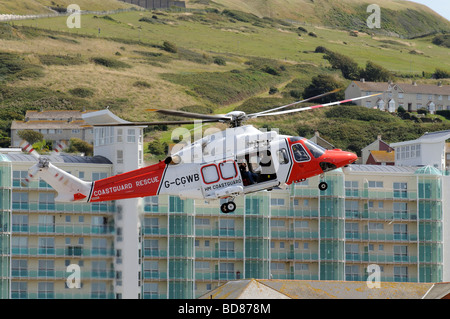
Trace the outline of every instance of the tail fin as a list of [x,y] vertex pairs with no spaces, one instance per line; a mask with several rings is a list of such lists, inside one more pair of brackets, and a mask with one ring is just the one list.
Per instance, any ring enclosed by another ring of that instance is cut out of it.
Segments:
[[47,160],[46,162],[40,161],[37,165],[41,164],[41,169],[39,175],[43,179],[57,191],[58,195],[55,199],[56,202],[72,202],[74,201],[87,202],[90,195],[91,190],[93,182],[86,182],[68,173],[63,170],[58,168],[49,162]]

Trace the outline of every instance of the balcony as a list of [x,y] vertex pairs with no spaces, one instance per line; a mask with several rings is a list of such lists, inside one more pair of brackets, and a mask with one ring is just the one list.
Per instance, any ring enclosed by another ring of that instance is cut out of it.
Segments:
[[16,233],[32,235],[39,234],[59,234],[66,235],[70,234],[77,235],[103,235],[114,234],[114,226],[104,225],[86,225],[64,224],[27,224],[17,225],[12,224],[12,232]]
[[82,256],[83,257],[114,257],[115,253],[114,249],[110,248],[75,248],[72,246],[66,246],[62,247],[12,247],[12,257],[24,257],[41,256],[64,257]]

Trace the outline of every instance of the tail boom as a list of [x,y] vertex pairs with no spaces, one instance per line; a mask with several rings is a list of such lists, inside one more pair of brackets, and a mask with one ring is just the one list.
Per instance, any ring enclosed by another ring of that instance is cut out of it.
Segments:
[[103,179],[93,182],[92,190],[88,199],[89,202],[95,202],[117,200],[122,199],[157,195],[166,169],[166,165],[164,162],[162,162],[139,169],[128,172]]

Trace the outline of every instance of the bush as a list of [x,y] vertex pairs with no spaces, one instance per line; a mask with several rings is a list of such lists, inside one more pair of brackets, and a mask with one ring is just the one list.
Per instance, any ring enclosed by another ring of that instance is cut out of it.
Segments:
[[133,83],[134,88],[135,87],[142,88],[151,88],[151,86],[148,82],[139,80]]
[[426,115],[430,112],[425,108],[421,108],[417,110],[417,112],[418,114],[422,114]]
[[274,87],[270,87],[269,91],[269,95],[272,95],[278,93],[278,88]]
[[309,32],[308,34],[309,36],[317,38],[317,35],[313,32]]
[[88,88],[87,88],[77,87],[79,88],[70,89],[69,92],[71,94],[74,96],[84,98],[91,97],[94,95],[94,91],[92,89]]
[[58,65],[62,66],[77,65],[84,63],[83,59],[82,58],[77,56],[76,57],[65,55],[67,56],[61,55],[40,55],[39,58],[40,62],[45,65]]
[[317,53],[327,53],[328,51],[325,47],[321,46],[317,46],[314,52]]
[[154,140],[148,144],[148,150],[152,155],[161,156],[159,155],[164,155],[168,153],[168,145],[166,142],[162,142],[158,140]]
[[162,49],[166,51],[166,52],[173,53],[177,53],[178,51],[176,45],[168,41],[164,41],[162,47]]
[[99,65],[110,68],[131,68],[131,66],[129,64],[113,59],[101,57],[94,57],[90,60],[93,62],[98,65]]
[[444,35],[439,35],[433,38],[432,43],[436,45],[443,46],[449,48],[450,48],[450,35],[448,34],[442,34]]
[[214,57],[213,60],[214,63],[218,65],[225,66],[226,64],[226,62],[224,58],[220,57]]
[[437,79],[450,78],[450,72],[442,69],[438,69],[438,67],[435,71],[435,73],[433,75],[434,78]]
[[83,153],[87,156],[92,156],[93,154],[93,145],[89,143],[78,138],[71,138],[70,141],[69,146],[67,151],[71,153],[76,153],[78,152]]

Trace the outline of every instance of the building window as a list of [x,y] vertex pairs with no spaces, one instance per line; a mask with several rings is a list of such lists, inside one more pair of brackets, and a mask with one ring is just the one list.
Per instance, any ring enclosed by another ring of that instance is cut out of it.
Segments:
[[95,181],[106,178],[107,177],[107,173],[105,172],[93,172],[92,175],[92,181]]
[[407,219],[408,217],[407,203],[395,202],[393,204],[394,215],[394,219]]
[[92,241],[92,255],[107,255],[107,239],[105,238],[93,238]]
[[38,276],[41,277],[54,277],[55,275],[55,261],[53,260],[39,260],[38,263]]
[[55,238],[53,237],[42,237],[38,238],[38,254],[49,255],[54,255],[55,253]]
[[[394,240],[407,240],[408,238],[407,224],[394,224]],[[404,246],[400,246],[398,247],[402,247]],[[395,246],[394,247],[395,249]]]
[[359,265],[346,265],[345,268],[345,276],[346,280],[350,281],[354,281],[361,280],[360,276],[359,275]]
[[54,199],[55,195],[54,193],[39,193],[39,210],[54,210],[55,208],[55,203]]
[[353,196],[358,196],[358,181],[345,181],[345,190],[346,196],[350,197]]
[[12,277],[24,277],[28,276],[28,262],[27,260],[19,259],[14,259],[11,261],[11,265]]
[[394,281],[397,282],[407,282],[408,280],[408,267],[404,266],[394,266]]
[[54,297],[54,283],[52,282],[39,282],[38,285],[38,299],[53,299]]
[[22,182],[24,182],[28,175],[28,172],[26,171],[13,171],[13,177],[12,181],[13,183],[13,187],[20,187],[22,186]]
[[418,93],[417,95],[416,93],[416,99],[418,100],[422,100],[422,94]]
[[383,188],[383,181],[369,181],[368,183],[368,187],[371,188]]
[[12,209],[15,210],[19,210],[28,209],[28,193],[26,192],[14,192],[12,195]]
[[271,198],[271,205],[274,206],[284,206],[285,204],[285,199],[281,198]]
[[117,158],[116,160],[117,164],[123,164],[123,150],[117,150]]
[[407,198],[407,183],[399,182],[394,182],[393,184],[394,194],[394,198]]
[[136,139],[136,134],[135,129],[128,129],[127,132],[127,142],[130,143],[135,143]]
[[13,254],[20,255],[24,255],[28,254],[28,237],[21,237],[13,236],[11,240],[12,252]]

